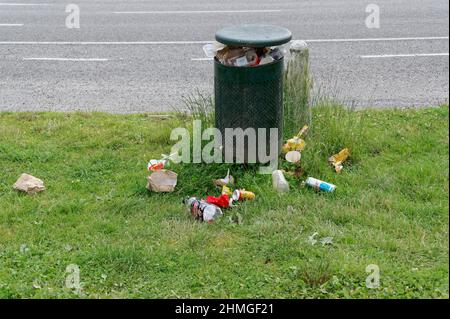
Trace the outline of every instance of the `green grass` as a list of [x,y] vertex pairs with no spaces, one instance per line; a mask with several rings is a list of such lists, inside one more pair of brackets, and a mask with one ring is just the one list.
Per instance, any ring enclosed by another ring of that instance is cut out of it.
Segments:
[[[170,151],[172,143],[169,139],[171,129],[182,124],[180,119],[159,118],[149,115],[110,115],[98,113],[0,113],[0,298],[84,297],[89,298],[161,298],[178,297],[243,298],[247,297],[316,298],[448,298],[449,265],[448,260],[448,163],[449,157],[448,132],[448,106],[416,110],[367,110],[355,112],[335,107],[318,107],[313,110],[313,124],[302,159],[306,174],[337,184],[335,193],[319,193],[301,186],[301,181],[290,179],[292,191],[282,197],[272,191],[270,176],[255,174],[255,168],[236,165],[174,165],[173,170],[179,173],[179,185],[173,194],[151,194],[146,189],[146,161]],[[229,166],[239,185],[257,193],[256,201],[243,203],[212,225],[194,222],[181,202],[184,196],[218,194],[211,184],[212,179],[224,176]],[[22,195],[12,190],[13,183],[24,171],[44,180],[48,190],[35,196]],[[326,159],[343,147],[350,147],[352,155],[341,174],[335,174]],[[66,266],[77,263],[81,272],[82,294],[78,295],[65,286]],[[365,288],[366,268],[370,264],[378,264],[381,274],[381,286],[376,289]],[[311,245],[307,238],[317,231],[318,237],[333,236],[333,246]],[[229,221],[238,214],[243,218],[241,225]]]

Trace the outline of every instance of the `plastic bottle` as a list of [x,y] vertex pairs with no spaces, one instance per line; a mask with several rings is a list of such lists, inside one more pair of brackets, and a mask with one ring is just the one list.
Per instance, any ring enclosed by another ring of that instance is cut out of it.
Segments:
[[223,215],[221,209],[215,205],[206,202],[193,197],[190,198],[186,198],[184,202],[190,209],[192,216],[196,219],[204,221],[211,223],[216,219]]
[[279,192],[281,193],[288,192],[290,188],[288,183],[284,176],[283,172],[280,170],[274,170],[272,174],[272,178],[273,188]]

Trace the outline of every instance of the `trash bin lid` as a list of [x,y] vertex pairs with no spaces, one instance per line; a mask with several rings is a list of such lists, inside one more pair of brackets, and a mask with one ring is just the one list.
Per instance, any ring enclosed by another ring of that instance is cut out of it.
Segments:
[[243,25],[239,26],[226,27],[217,31],[215,37],[217,41],[223,44],[234,46],[263,47],[267,47],[279,45],[289,42],[291,40],[292,36],[291,32],[286,28],[269,25]]

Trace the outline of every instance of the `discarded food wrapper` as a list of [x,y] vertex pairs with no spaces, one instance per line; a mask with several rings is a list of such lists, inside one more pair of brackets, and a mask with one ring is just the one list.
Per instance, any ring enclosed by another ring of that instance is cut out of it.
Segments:
[[186,198],[183,202],[189,207],[191,215],[197,220],[204,221],[209,223],[213,223],[216,219],[222,216],[223,214],[220,208],[215,205],[206,202],[193,197],[190,198]]
[[230,170],[228,170],[227,175],[225,178],[219,179],[213,181],[214,185],[221,187],[225,186],[229,184],[234,184],[234,180],[233,176],[230,175]]
[[155,171],[163,169],[167,166],[172,159],[173,156],[177,155],[177,153],[174,153],[169,155],[163,154],[161,154],[162,159],[159,160],[155,159],[151,159],[148,164],[148,166],[147,166],[149,171]]
[[305,141],[302,139],[296,136],[286,141],[282,148],[283,153],[287,153],[290,151],[302,151],[306,145]]
[[231,196],[233,192],[232,191],[228,186],[224,185],[222,188],[222,195],[226,195]]
[[288,162],[292,163],[296,163],[300,162],[301,157],[301,153],[298,151],[290,151],[286,153],[285,158]]
[[306,184],[318,190],[320,190],[328,192],[333,192],[336,188],[336,186],[332,184],[316,179],[317,178],[308,177],[306,181]]
[[151,171],[155,171],[159,170],[164,169],[167,163],[165,160],[161,160],[151,159],[148,164],[148,170]]
[[172,171],[168,170],[157,170],[147,177],[148,180],[147,189],[154,192],[173,192],[175,187],[177,183],[177,174]]
[[350,154],[348,148],[344,148],[338,153],[330,157],[328,160],[330,163],[330,164],[334,166],[336,172],[338,172],[338,173],[342,171],[343,167],[342,163],[348,158]]
[[207,196],[206,201],[207,203],[216,205],[217,206],[223,208],[228,208],[230,203],[230,200],[228,195],[225,194],[218,197],[211,196]]
[[238,189],[234,191],[232,197],[234,201],[252,200],[255,198],[255,194],[254,193],[250,191],[246,191],[245,189]]
[[272,180],[273,188],[279,192],[281,193],[286,192],[288,192],[290,188],[288,183],[284,176],[283,171],[279,170],[275,170],[272,174]]
[[13,189],[20,191],[25,192],[28,194],[33,194],[44,191],[46,189],[43,181],[31,175],[23,173],[19,178],[13,186]]
[[304,136],[307,132],[309,128],[309,126],[308,125],[304,125],[297,135],[292,138],[287,140],[287,141],[282,147],[282,152],[286,154],[290,151],[297,151],[301,152],[304,148],[306,145],[305,141],[300,137]]

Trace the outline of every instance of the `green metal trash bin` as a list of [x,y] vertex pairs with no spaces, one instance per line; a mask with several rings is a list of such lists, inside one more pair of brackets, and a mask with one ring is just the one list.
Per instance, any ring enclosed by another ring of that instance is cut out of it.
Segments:
[[[215,123],[222,135],[222,145],[225,145],[225,129],[230,128],[234,129],[239,128],[243,129],[252,128],[258,133],[258,128],[266,128],[266,141],[269,141],[270,128],[278,128],[278,155],[282,145],[283,117],[283,82],[284,62],[283,58],[264,65],[242,67],[230,66],[223,64],[216,59],[214,61],[215,101]],[[232,47],[251,47],[256,48],[277,46],[289,42],[292,36],[290,31],[284,28],[265,25],[246,25],[242,26],[230,27],[219,30],[216,34],[216,41]],[[249,140],[245,138],[245,153],[247,154]],[[260,137],[256,134],[256,150],[260,147],[257,142]],[[268,154],[270,145],[266,144],[266,154]],[[249,162],[249,158],[245,156],[244,162]],[[261,162],[257,155],[256,162]]]

